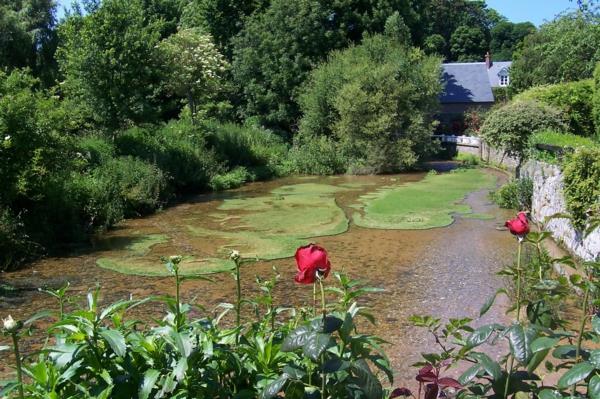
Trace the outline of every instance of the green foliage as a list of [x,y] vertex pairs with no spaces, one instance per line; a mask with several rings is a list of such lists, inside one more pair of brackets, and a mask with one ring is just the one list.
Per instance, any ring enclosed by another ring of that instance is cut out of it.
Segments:
[[501,21],[494,26],[491,30],[491,35],[490,50],[494,61],[509,61],[513,59],[513,55],[526,36],[533,34],[537,31],[535,25],[529,22],[517,23],[506,21]]
[[567,127],[563,120],[563,116],[560,111],[535,101],[515,101],[497,108],[488,115],[481,129],[481,137],[489,144],[504,151],[508,155],[518,158],[517,176],[521,165],[529,153],[529,141],[532,134],[545,130],[565,131]]
[[482,54],[485,54],[488,48],[488,43],[484,31],[479,27],[473,27],[462,25],[457,28],[452,35],[450,41],[450,49],[453,59],[462,62],[479,62],[482,58]]
[[514,179],[503,185],[497,190],[490,193],[493,200],[499,207],[507,209],[524,210],[530,210],[533,196],[533,181],[529,178],[522,178],[520,179]]
[[245,167],[260,179],[264,179],[279,175],[283,173],[281,166],[287,157],[288,148],[280,136],[262,128],[250,126],[241,126],[230,123],[220,123],[207,121],[202,124],[203,129],[207,132],[209,145],[213,148],[220,159],[231,169],[240,166]]
[[255,176],[250,174],[245,167],[237,167],[230,171],[223,174],[216,175],[211,178],[209,185],[212,190],[216,191],[220,191],[235,188],[242,186],[246,182],[255,180]]
[[600,139],[600,63],[598,63],[594,71],[593,82],[593,86],[592,109],[593,120],[595,128],[596,137]]
[[346,155],[342,154],[337,144],[332,138],[325,136],[321,136],[307,137],[303,135],[297,135],[294,140],[294,144],[289,152],[288,160],[284,164],[284,169],[290,173],[295,174],[306,175],[310,174],[317,175],[331,175],[344,173],[348,167],[349,161]]
[[537,32],[525,38],[522,46],[515,55],[515,59],[511,69],[511,87],[518,91],[524,90],[533,86],[579,80],[591,78],[596,64],[600,59],[600,26],[596,16],[577,13],[563,15],[553,21],[543,24]]
[[168,176],[170,184],[179,192],[196,192],[206,189],[212,176],[222,171],[222,167],[213,151],[207,147],[205,132],[198,126],[193,124],[188,120],[182,119],[157,127],[140,127],[132,128],[120,134],[116,141],[118,152],[122,155],[131,155],[155,164]]
[[61,43],[57,53],[60,69],[65,78],[62,88],[70,98],[76,99],[91,120],[103,127],[114,130],[132,123],[147,123],[156,120],[162,108],[168,108],[169,104],[160,104],[156,96],[162,75],[157,56],[157,46],[160,40],[165,21],[155,15],[149,15],[142,0],[108,0],[102,2],[95,11],[84,16],[75,14],[68,18],[61,26],[59,31]]
[[584,230],[590,217],[596,215],[600,214],[600,149],[596,146],[595,148],[581,147],[566,159],[563,164],[564,186],[564,192],[567,204],[567,208],[574,224],[579,229]]
[[446,41],[442,35],[438,34],[434,34],[427,37],[423,45],[423,49],[426,54],[431,55],[440,55],[444,54],[445,49],[447,45]]
[[514,101],[525,100],[535,100],[563,111],[569,125],[569,132],[581,136],[591,136],[595,135],[595,131],[593,115],[593,101],[594,89],[592,80],[584,80],[582,81],[543,86],[534,87],[523,92],[514,97]]
[[174,94],[185,98],[188,104],[192,118],[195,118],[197,111],[196,103],[202,96],[206,97],[207,93],[219,90],[219,79],[225,72],[227,64],[223,57],[213,43],[210,35],[203,34],[197,29],[182,29],[160,42],[158,46],[164,67],[167,72],[164,78],[167,89]]
[[568,133],[562,133],[551,131],[542,131],[535,134],[531,137],[531,142],[534,147],[537,144],[547,144],[547,145],[565,148],[574,149],[581,147],[585,147],[589,148],[596,147],[599,145],[596,141],[590,138]]
[[[178,288],[183,279],[179,273],[181,257],[170,257],[166,262],[167,269],[175,279],[175,297],[165,296],[159,299],[123,300],[101,307],[99,289],[88,293],[86,305],[66,313],[63,304],[71,300],[67,287],[54,291],[47,291],[57,302],[60,311],[40,313],[24,323],[17,321],[15,330],[1,332],[15,336],[14,342],[24,339],[33,322],[41,318],[51,319],[48,334],[49,344],[27,363],[19,363],[19,371],[23,370],[28,377],[24,384],[10,382],[1,393],[13,397],[21,387],[28,397],[37,397],[142,398],[166,397],[175,398],[275,398],[282,390],[288,399],[303,399],[306,393],[338,398],[349,397],[384,398],[385,393],[379,376],[371,368],[379,369],[391,382],[392,376],[389,360],[379,347],[384,342],[378,337],[361,332],[363,320],[373,320],[367,308],[357,303],[363,295],[381,292],[378,288],[367,287],[343,274],[335,273],[336,285],[327,288],[336,298],[330,303],[322,303],[322,316],[312,306],[297,309],[278,306],[272,295],[279,278],[278,274],[266,281],[257,279],[261,294],[256,298],[238,298],[237,306],[245,306],[253,317],[239,320],[237,328],[228,327],[229,311],[234,308],[233,304],[221,304],[215,316],[191,317],[192,306],[183,302]],[[149,325],[128,317],[132,310],[157,305],[166,307],[165,317]],[[125,369],[128,378],[122,378]],[[252,261],[241,258],[240,262]]]
[[0,271],[4,271],[13,269],[21,265],[21,264],[34,258],[39,254],[40,249],[29,237],[25,231],[23,223],[19,216],[14,216],[10,210],[5,208],[0,208],[0,253],[3,255],[0,259]]
[[[321,146],[326,150],[324,163],[316,161],[319,169],[355,173],[373,173],[395,171],[409,168],[433,149],[430,137],[433,127],[431,115],[436,106],[439,89],[439,60],[433,57],[426,56],[418,50],[405,48],[383,36],[374,36],[365,39],[362,44],[340,52],[334,52],[328,61],[314,71],[300,99],[303,113],[298,141],[298,149],[307,148],[311,154]],[[334,156],[332,146],[336,147],[345,165],[339,169],[340,156]],[[309,169],[312,157],[298,169]]]

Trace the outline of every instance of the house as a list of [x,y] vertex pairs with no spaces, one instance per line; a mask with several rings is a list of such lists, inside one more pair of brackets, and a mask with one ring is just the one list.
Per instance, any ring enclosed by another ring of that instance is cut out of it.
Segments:
[[457,119],[470,109],[475,108],[490,108],[495,102],[493,88],[510,86],[510,69],[512,62],[493,62],[488,52],[485,57],[485,62],[459,63],[446,63],[442,65],[442,72],[443,90],[440,96],[441,109],[440,114],[440,122],[447,123]]

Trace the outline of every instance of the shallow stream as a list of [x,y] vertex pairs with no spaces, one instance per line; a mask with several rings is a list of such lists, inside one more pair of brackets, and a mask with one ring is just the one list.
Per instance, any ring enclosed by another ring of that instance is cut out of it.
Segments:
[[[1,282],[19,288],[14,295],[0,299],[0,315],[10,314],[23,320],[41,309],[57,307],[52,299],[36,290],[41,286],[59,287],[69,280],[72,294],[82,296],[97,284],[102,287],[102,300],[106,303],[122,299],[174,293],[172,279],[167,277],[151,277],[119,273],[96,265],[99,259],[135,259],[136,254],[157,265],[154,272],[162,271],[160,255],[193,254],[198,258],[226,259],[223,237],[190,233],[189,224],[213,229],[228,218],[214,215],[223,212],[224,200],[259,197],[285,186],[300,184],[323,184],[345,188],[334,194],[336,203],[351,221],[345,233],[310,239],[327,248],[334,270],[343,270],[352,277],[367,281],[369,285],[384,288],[386,292],[371,296],[371,305],[378,324],[368,328],[389,342],[386,348],[396,372],[398,383],[412,380],[415,371],[409,366],[419,359],[419,352],[438,351],[424,331],[411,327],[407,317],[413,314],[431,314],[445,319],[453,317],[476,317],[482,304],[503,282],[495,273],[504,265],[512,261],[516,241],[500,227],[511,214],[489,203],[488,188],[470,193],[464,201],[478,217],[457,214],[451,226],[421,230],[386,230],[358,227],[352,221],[358,198],[382,187],[420,181],[425,175],[420,173],[398,175],[359,177],[289,178],[250,184],[240,189],[220,194],[197,196],[149,217],[124,222],[112,231],[97,238],[94,245],[69,257],[43,259],[20,271],[0,275]],[[258,295],[255,275],[267,278],[273,274],[273,265],[278,269],[281,279],[275,290],[276,300],[280,306],[307,304],[312,298],[312,287],[294,285],[295,264],[292,258],[254,263],[241,271],[244,295]],[[183,301],[202,304],[209,309],[222,302],[231,302],[235,294],[235,285],[230,273],[211,274],[212,281],[190,280],[182,284]],[[159,317],[164,309],[147,307],[133,317]],[[503,311],[497,307],[480,322],[503,319]],[[9,373],[8,360],[5,351],[0,361],[0,375]],[[155,240],[138,241],[139,235],[151,235]],[[29,338],[29,349],[42,338]],[[488,170],[499,181],[504,178],[502,174]],[[234,215],[242,210],[230,210]]]

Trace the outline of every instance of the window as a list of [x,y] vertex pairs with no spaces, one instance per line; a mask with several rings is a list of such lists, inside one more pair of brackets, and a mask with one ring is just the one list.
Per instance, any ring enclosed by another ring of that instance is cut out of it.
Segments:
[[509,76],[504,74],[499,76],[499,84],[501,87],[505,87],[509,85]]

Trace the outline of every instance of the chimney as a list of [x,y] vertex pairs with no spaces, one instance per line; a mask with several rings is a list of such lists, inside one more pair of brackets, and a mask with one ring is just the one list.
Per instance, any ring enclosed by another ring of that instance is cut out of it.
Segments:
[[489,69],[491,68],[493,64],[489,51],[488,51],[485,56],[485,61],[487,69]]

